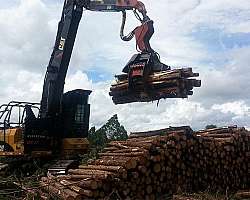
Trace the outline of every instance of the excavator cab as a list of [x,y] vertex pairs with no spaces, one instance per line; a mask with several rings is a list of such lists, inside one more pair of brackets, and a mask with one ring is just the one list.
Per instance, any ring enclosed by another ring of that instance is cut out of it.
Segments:
[[89,126],[90,107],[88,100],[91,91],[87,90],[74,90],[64,94],[62,100],[62,111],[60,115],[54,118],[41,118],[39,115],[40,104],[36,103],[20,102],[12,102],[0,106],[0,157],[18,156],[20,157],[30,155],[33,157],[47,157],[53,155],[71,155],[81,153],[86,153],[88,150],[89,143],[87,139]]
[[89,143],[87,139],[88,135],[89,125],[90,111],[89,96],[92,91],[88,90],[82,90],[78,89],[73,91],[68,92],[63,95],[62,106],[62,117],[63,125],[62,130],[63,136],[62,145],[62,154],[66,156],[77,154],[82,154],[87,152],[89,148]]

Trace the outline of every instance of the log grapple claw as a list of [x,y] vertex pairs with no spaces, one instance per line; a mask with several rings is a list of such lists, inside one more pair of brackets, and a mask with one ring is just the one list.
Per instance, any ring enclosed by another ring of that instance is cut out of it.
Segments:
[[144,86],[144,87],[146,91],[147,85],[147,79],[149,75],[155,72],[166,71],[171,70],[171,67],[160,62],[159,56],[156,52],[152,51],[153,52],[142,52],[138,54],[133,55],[133,56],[123,70],[124,73],[128,74],[128,82],[129,84],[128,89],[131,90],[136,90],[135,83],[136,82],[142,82]]

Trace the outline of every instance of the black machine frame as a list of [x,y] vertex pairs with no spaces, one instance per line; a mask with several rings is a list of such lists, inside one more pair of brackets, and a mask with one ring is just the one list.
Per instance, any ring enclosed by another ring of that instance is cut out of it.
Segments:
[[[0,130],[3,130],[4,138],[4,144],[6,141],[6,130],[8,130],[10,128],[22,127],[24,124],[25,123],[26,111],[28,107],[39,112],[40,108],[40,103],[22,102],[16,101],[12,101],[7,104],[4,104],[0,106]],[[15,115],[16,115],[18,119],[18,121],[12,121],[12,116]],[[16,108],[18,109],[18,113],[14,113],[14,109]]]

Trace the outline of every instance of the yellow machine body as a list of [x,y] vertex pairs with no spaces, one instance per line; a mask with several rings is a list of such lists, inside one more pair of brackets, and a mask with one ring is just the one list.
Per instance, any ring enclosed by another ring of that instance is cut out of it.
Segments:
[[62,142],[62,152],[64,156],[69,156],[79,154],[83,154],[88,152],[89,146],[89,140],[88,142],[87,138],[64,138]]
[[23,137],[23,129],[19,127],[17,128],[10,128],[5,130],[5,134],[3,130],[0,130],[0,141],[4,142],[4,134],[5,136],[5,143],[9,145],[10,146],[12,151],[5,152],[4,150],[4,146],[1,146],[0,144],[0,156],[15,155],[24,155]]
[[[23,156],[25,148],[23,140],[23,129],[21,128],[11,128],[5,130],[5,143],[9,146],[11,147],[11,151],[4,151],[4,147],[0,145],[0,157],[2,156],[6,157],[7,156]],[[89,141],[85,138],[64,138],[66,139],[62,139],[62,154],[68,156],[87,153],[89,146]],[[42,157],[51,156],[53,152],[48,149],[48,151],[33,151],[31,154],[32,157]],[[0,129],[0,141],[4,142],[4,131]]]

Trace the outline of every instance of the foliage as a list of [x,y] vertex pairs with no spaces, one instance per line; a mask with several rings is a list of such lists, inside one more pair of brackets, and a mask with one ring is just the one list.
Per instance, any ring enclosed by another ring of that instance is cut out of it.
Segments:
[[89,140],[91,147],[101,148],[104,147],[107,142],[107,137],[105,133],[101,130],[100,129],[96,131],[95,127],[92,127],[89,132],[88,140]]
[[109,141],[118,140],[126,140],[128,137],[127,132],[124,127],[119,122],[118,117],[119,116],[115,115],[111,117],[106,124],[104,124],[101,128],[96,131],[95,128],[96,127],[92,127],[89,132],[89,139],[91,146],[100,147],[102,147],[106,145]]
[[106,135],[109,141],[118,140],[126,140],[128,137],[127,132],[124,127],[124,126],[121,125],[118,120],[118,116],[116,115],[115,115],[111,117],[105,125],[98,130],[98,131],[105,132]]
[[106,124],[105,124],[99,129],[97,131],[95,127],[93,127],[89,130],[89,134],[88,139],[90,143],[90,151],[88,155],[86,155],[82,158],[82,162],[85,163],[89,158],[94,159],[98,158],[98,153],[101,152],[108,142],[116,140],[126,140],[128,137],[127,132],[124,127],[120,123],[117,115],[114,115],[108,120]]

